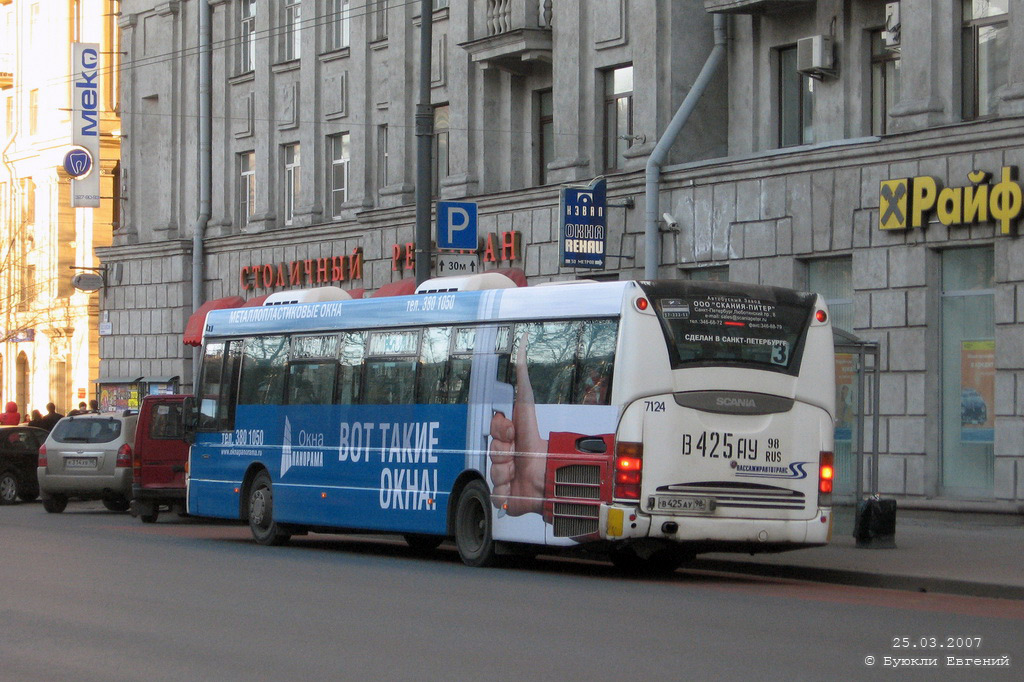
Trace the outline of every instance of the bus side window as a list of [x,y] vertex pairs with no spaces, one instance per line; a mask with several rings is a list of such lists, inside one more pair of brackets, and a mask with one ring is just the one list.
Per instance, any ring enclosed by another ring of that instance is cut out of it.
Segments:
[[242,361],[242,372],[239,388],[238,404],[281,404],[283,400],[288,348],[287,337],[281,336],[257,337],[247,339],[244,346]]
[[426,329],[422,336],[418,372],[416,383],[417,388],[416,399],[417,404],[442,404],[448,402],[447,396],[445,372],[449,354],[450,336],[450,327],[431,327]]
[[200,430],[217,431],[233,430],[234,426],[236,389],[238,381],[241,356],[239,341],[208,343],[205,353],[199,391],[200,407]]
[[415,399],[417,356],[420,330],[396,330],[371,333],[365,375],[365,403],[385,405],[413,404]]
[[612,320],[583,321],[579,349],[577,382],[574,393],[574,403],[579,404],[609,404],[610,399],[612,374],[617,333],[617,322]]
[[338,392],[335,402],[342,405],[357,404],[361,402],[362,392],[361,385],[363,371],[365,339],[365,332],[346,332],[341,335],[339,356],[340,360],[338,384]]
[[452,347],[452,352],[449,359],[447,385],[447,403],[452,404],[466,404],[469,396],[470,377],[472,366],[472,354],[475,348],[476,328],[469,327],[455,330]]
[[[525,337],[527,345],[526,357],[529,375],[537,404],[571,404],[575,372],[575,363],[580,327],[578,323],[565,322],[529,323],[517,325],[513,335],[512,364],[516,363],[520,347]],[[514,368],[511,373],[514,380]]]
[[320,361],[316,362],[295,362],[289,366],[288,389],[288,404],[295,405],[327,405],[332,403],[337,365],[337,361]]

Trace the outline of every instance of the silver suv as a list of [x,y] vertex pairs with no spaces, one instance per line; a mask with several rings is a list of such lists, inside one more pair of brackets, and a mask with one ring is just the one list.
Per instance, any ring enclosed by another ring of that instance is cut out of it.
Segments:
[[135,438],[137,414],[134,410],[120,413],[92,413],[66,417],[57,423],[40,449],[37,471],[40,491],[44,507],[50,513],[64,512],[69,498],[88,500],[100,499],[109,511],[128,511],[133,477],[132,454]]

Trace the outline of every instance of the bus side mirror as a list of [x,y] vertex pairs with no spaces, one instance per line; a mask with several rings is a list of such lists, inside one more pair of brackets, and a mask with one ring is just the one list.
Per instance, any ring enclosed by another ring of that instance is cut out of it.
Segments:
[[195,435],[198,424],[198,413],[196,400],[194,396],[189,396],[184,399],[182,411],[182,429],[183,439],[191,445],[195,443]]

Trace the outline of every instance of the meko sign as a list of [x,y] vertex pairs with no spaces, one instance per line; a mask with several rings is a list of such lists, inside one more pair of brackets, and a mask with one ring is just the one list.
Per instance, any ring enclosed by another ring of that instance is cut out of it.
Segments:
[[81,177],[71,179],[71,207],[100,207],[99,132],[99,43],[73,43],[71,70],[72,77],[71,86],[73,137],[73,144],[82,148],[92,156],[92,171]]
[[879,228],[883,230],[897,230],[926,227],[932,214],[947,227],[972,225],[994,221],[1003,235],[1015,234],[1015,224],[1024,212],[1024,193],[1016,178],[1017,168],[1006,166],[1001,169],[1000,179],[994,183],[990,173],[974,170],[966,176],[972,184],[967,186],[942,188],[938,180],[929,176],[924,176],[882,181],[880,185],[879,204]]

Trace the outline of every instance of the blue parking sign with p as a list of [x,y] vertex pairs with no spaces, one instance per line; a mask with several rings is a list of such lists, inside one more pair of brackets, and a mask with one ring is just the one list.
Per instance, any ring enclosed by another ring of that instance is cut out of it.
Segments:
[[437,249],[477,250],[478,245],[477,224],[477,203],[471,202],[438,201],[437,206]]

